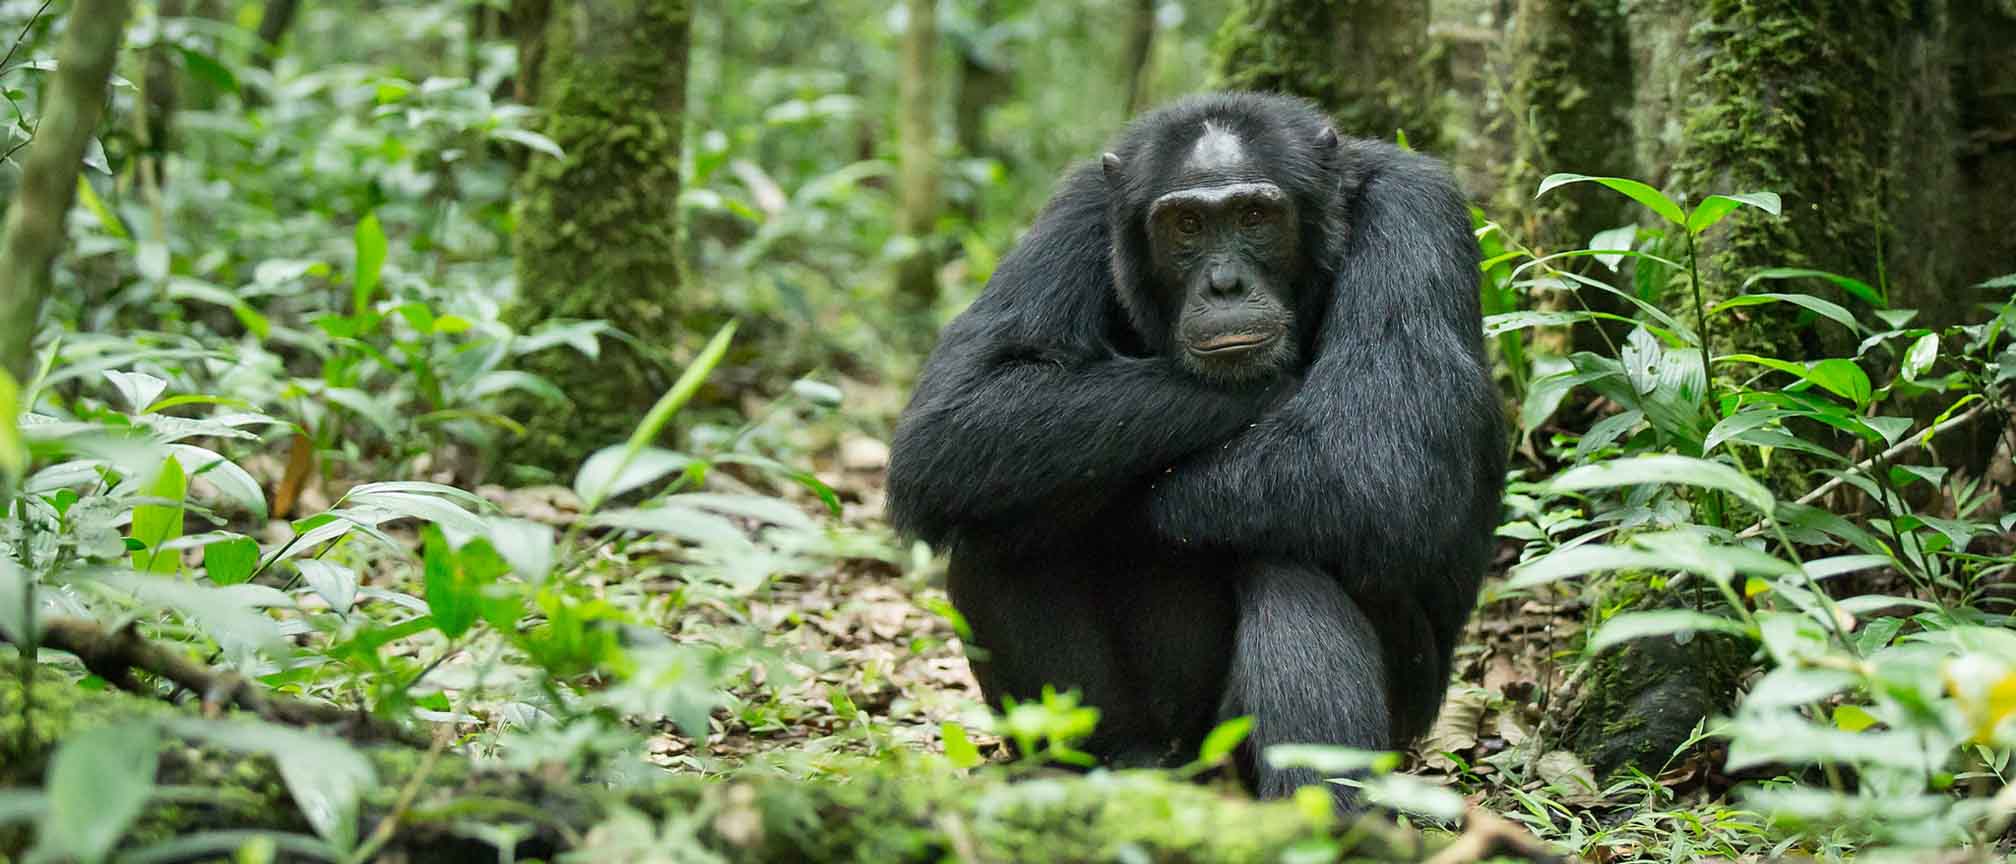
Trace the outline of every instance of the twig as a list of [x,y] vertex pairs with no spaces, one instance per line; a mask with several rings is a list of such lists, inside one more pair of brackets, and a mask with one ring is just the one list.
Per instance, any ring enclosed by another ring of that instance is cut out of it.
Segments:
[[[1983,403],[1963,413],[1938,424],[1925,432],[1915,435],[1879,454],[1856,464],[1814,490],[1800,497],[1795,503],[1802,505],[1810,504],[1844,484],[1849,476],[1865,472],[1880,462],[1888,462],[1897,456],[1918,448],[1935,436],[1972,420],[1988,409],[1988,405]],[[1761,520],[1739,534],[1738,538],[1749,538],[1757,535],[1763,531],[1767,523]]]
[[88,619],[57,617],[43,622],[39,646],[76,655],[88,670],[126,691],[145,694],[150,691],[130,674],[136,669],[157,676],[203,696],[206,706],[235,706],[272,722],[295,726],[341,725],[352,738],[398,742],[414,746],[427,746],[427,740],[407,730],[362,712],[337,706],[277,696],[234,673],[215,670],[183,654],[152,643],[129,626],[110,633]]
[[1553,862],[1561,860],[1556,854],[1526,830],[1485,809],[1472,807],[1465,818],[1465,830],[1455,841],[1428,860],[1425,864],[1466,864],[1505,857],[1516,857],[1535,862]]

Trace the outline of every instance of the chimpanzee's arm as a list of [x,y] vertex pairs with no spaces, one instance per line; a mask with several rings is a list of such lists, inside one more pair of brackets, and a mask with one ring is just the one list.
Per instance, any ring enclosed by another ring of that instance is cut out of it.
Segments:
[[1470,582],[1472,592],[1483,565],[1476,562],[1496,522],[1505,457],[1501,407],[1483,352],[1478,294],[1478,251],[1462,197],[1444,170],[1432,160],[1385,145],[1361,142],[1347,147],[1341,158],[1361,160],[1363,184],[1346,192],[1345,241],[1315,354],[1298,391],[1247,431],[1178,463],[1149,493],[1149,517],[1155,529],[1173,542],[1225,547],[1322,565],[1342,565],[1347,586],[1365,580],[1419,578],[1421,569],[1477,569],[1479,573],[1442,573],[1440,578]]
[[1228,436],[1258,417],[1269,394],[1218,388],[1187,374],[1168,358],[1125,356],[1111,345],[1108,327],[1115,314],[1104,205],[1105,183],[1096,167],[1074,173],[1024,240],[1001,264],[981,297],[944,331],[895,434],[889,480],[892,519],[898,528],[936,544],[960,526],[1011,523],[1051,525],[1090,518],[1116,496],[1184,455]]

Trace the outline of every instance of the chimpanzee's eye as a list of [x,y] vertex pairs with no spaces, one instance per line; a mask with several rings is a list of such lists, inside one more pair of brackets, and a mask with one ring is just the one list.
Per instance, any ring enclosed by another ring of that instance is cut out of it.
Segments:
[[1195,235],[1203,229],[1200,217],[1193,212],[1183,212],[1178,216],[1177,225],[1179,232],[1185,235]]
[[1266,221],[1265,213],[1258,206],[1249,206],[1241,213],[1241,224],[1245,227],[1257,227]]

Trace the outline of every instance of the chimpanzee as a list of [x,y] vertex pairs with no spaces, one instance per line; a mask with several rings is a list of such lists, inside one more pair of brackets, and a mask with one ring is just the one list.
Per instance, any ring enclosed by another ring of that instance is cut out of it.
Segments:
[[1194,758],[1202,737],[1224,718],[1250,714],[1255,726],[1238,759],[1242,777],[1263,796],[1280,796],[1321,778],[1255,758],[1269,744],[1310,743],[1393,750],[1425,731],[1439,709],[1459,633],[1476,600],[1500,506],[1506,446],[1500,402],[1483,353],[1475,241],[1462,196],[1438,161],[1379,141],[1343,139],[1310,103],[1276,94],[1222,93],[1186,98],[1132,122],[1101,161],[1075,168],[972,306],[946,327],[896,431],[888,486],[895,525],[950,553],[949,594],[971,627],[973,669],[990,700],[1035,698],[1046,683],[1077,691],[1103,715],[1085,750],[1116,766],[1173,765]]

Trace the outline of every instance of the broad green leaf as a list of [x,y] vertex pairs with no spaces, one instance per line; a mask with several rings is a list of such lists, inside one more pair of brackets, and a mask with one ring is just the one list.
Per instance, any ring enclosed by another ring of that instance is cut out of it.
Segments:
[[493,137],[520,144],[534,151],[556,158],[564,158],[564,152],[558,144],[546,136],[528,130],[515,128],[499,128],[491,131]]
[[1769,192],[1757,192],[1732,195],[1710,195],[1703,199],[1686,218],[1685,227],[1689,233],[1698,235],[1721,221],[1730,213],[1742,206],[1756,207],[1776,216],[1781,213],[1781,199],[1777,194]]
[[461,577],[458,557],[437,526],[430,524],[423,529],[423,569],[426,600],[435,625],[442,633],[452,639],[461,637],[476,621],[480,605],[480,587]]
[[446,498],[412,492],[376,490],[362,493],[353,490],[345,498],[352,507],[380,510],[398,517],[417,518],[438,524],[465,535],[481,535],[487,528],[482,518]]
[[31,575],[8,555],[0,555],[0,637],[13,644],[30,644],[40,637],[39,620],[29,613],[27,606],[31,593]]
[[1596,572],[1664,568],[1664,561],[1656,555],[1635,549],[1604,545],[1588,544],[1558,550],[1514,568],[1504,587],[1508,589],[1522,589],[1550,583],[1573,576]]
[[130,241],[131,236],[119,218],[95,191],[88,176],[80,173],[77,179],[77,199],[95,218],[101,228],[113,238],[124,241]]
[[1783,280],[1809,278],[1821,279],[1837,286],[1845,292],[1880,308],[1887,305],[1887,300],[1876,287],[1860,280],[1824,271],[1801,268],[1767,268],[1757,272],[1744,281],[1742,289],[1746,294],[1752,285],[1761,280]]
[[817,526],[804,511],[782,499],[760,495],[695,492],[671,496],[663,501],[664,506],[677,506],[694,507],[710,511],[801,530],[815,530]]
[[947,721],[941,724],[941,737],[946,755],[955,767],[962,769],[970,769],[985,763],[985,758],[970,740],[962,726],[955,722]]
[[1410,774],[1390,773],[1371,778],[1364,783],[1362,788],[1367,799],[1383,807],[1422,815],[1434,820],[1452,824],[1463,817],[1469,808],[1463,796],[1453,789]]
[[1765,486],[1723,463],[1672,454],[1656,454],[1577,467],[1555,477],[1548,485],[1555,490],[1574,491],[1644,484],[1682,485],[1713,489],[1729,493],[1763,513],[1772,513],[1774,498]]
[[132,557],[133,567],[141,572],[176,573],[180,565],[179,555],[162,549],[163,544],[183,535],[186,486],[186,477],[179,462],[171,455],[163,461],[153,481],[145,487],[143,494],[149,497],[175,503],[143,504],[134,507],[130,535],[144,547],[134,551]]
[[1596,252],[1597,261],[1611,271],[1617,271],[1626,253],[1633,252],[1638,229],[1635,224],[1622,226],[1599,232],[1590,239],[1586,249]]
[[240,89],[235,74],[225,65],[210,55],[184,47],[179,48],[184,61],[184,68],[191,76],[208,84],[215,89],[226,92],[235,93]]
[[696,460],[682,453],[655,447],[645,447],[632,454],[625,445],[613,445],[597,451],[584,461],[574,482],[575,493],[583,501],[604,501],[656,481],[670,474],[685,471]]
[[300,559],[295,561],[295,565],[308,586],[330,606],[332,610],[340,614],[346,614],[354,607],[359,591],[359,581],[357,575],[349,568],[318,559]]
[[1262,755],[1269,765],[1279,768],[1309,768],[1327,777],[1336,777],[1373,772],[1390,771],[1400,764],[1400,754],[1327,745],[1295,744],[1282,744],[1266,747]]
[[741,549],[752,545],[745,534],[730,521],[720,516],[697,509],[682,507],[654,507],[615,510],[593,515],[589,521],[593,526],[634,530],[663,534],[703,546]]
[[1806,294],[1761,293],[1740,295],[1717,304],[1707,310],[1711,316],[1735,308],[1780,302],[1798,305],[1845,326],[1857,333],[1867,333],[1846,308],[1827,300]]
[[1206,764],[1218,764],[1230,756],[1248,737],[1254,724],[1254,719],[1250,716],[1241,716],[1231,718],[1220,723],[1205,737],[1200,748],[1199,761]]
[[792,390],[795,395],[811,404],[829,408],[839,407],[843,401],[843,392],[839,387],[809,378],[804,378],[793,382]]
[[552,526],[520,518],[491,518],[488,535],[499,554],[509,563],[517,576],[534,585],[541,584],[553,568],[555,557],[556,532]]
[[204,565],[206,574],[212,583],[219,585],[232,585],[246,582],[256,572],[260,556],[260,550],[257,542],[250,537],[240,537],[221,542],[209,543],[203,547]]
[[188,476],[198,477],[215,486],[220,493],[241,507],[258,523],[265,523],[268,513],[264,489],[247,471],[215,452],[204,448],[179,443],[169,445],[170,452],[189,466]]
[[0,368],[0,484],[12,488],[29,467],[29,452],[19,426],[18,419],[26,407],[20,404],[21,393],[18,384],[11,374]]
[[1648,207],[1668,221],[1677,225],[1685,225],[1687,217],[1674,202],[1658,190],[1642,182],[1624,178],[1600,177],[1568,173],[1558,173],[1545,178],[1536,192],[1536,198],[1557,187],[1580,182],[1594,182],[1623,194]]
[[38,847],[29,857],[102,861],[142,810],[154,791],[161,741],[158,728],[151,722],[129,721],[66,735],[49,765],[45,789],[47,805],[38,834]]
[[168,382],[158,377],[143,373],[132,373],[116,370],[107,370],[103,374],[116,388],[132,413],[140,413],[149,405],[153,403],[166,388]]
[[1926,333],[1913,343],[1906,353],[1901,370],[1902,376],[1909,381],[1914,381],[1931,370],[1937,360],[1939,352],[1939,341],[1936,333]]
[[1590,320],[1595,317],[1593,313],[1585,311],[1537,311],[1524,310],[1486,316],[1483,335],[1488,339],[1505,333],[1534,327],[1571,325],[1578,322]]
[[380,282],[387,253],[387,238],[374,212],[364,216],[354,230],[355,256],[355,271],[353,275],[353,301],[352,314],[361,315],[369,308],[373,296]]
[[1590,640],[1588,650],[1597,651],[1622,643],[1645,637],[1666,636],[1687,632],[1716,632],[1751,636],[1749,629],[1740,622],[1730,619],[1693,611],[1673,609],[1620,614],[1606,622]]
[[1867,405],[1873,393],[1872,384],[1868,376],[1853,361],[1842,358],[1828,358],[1809,364],[1808,378],[1820,386],[1850,401],[1858,407]]

